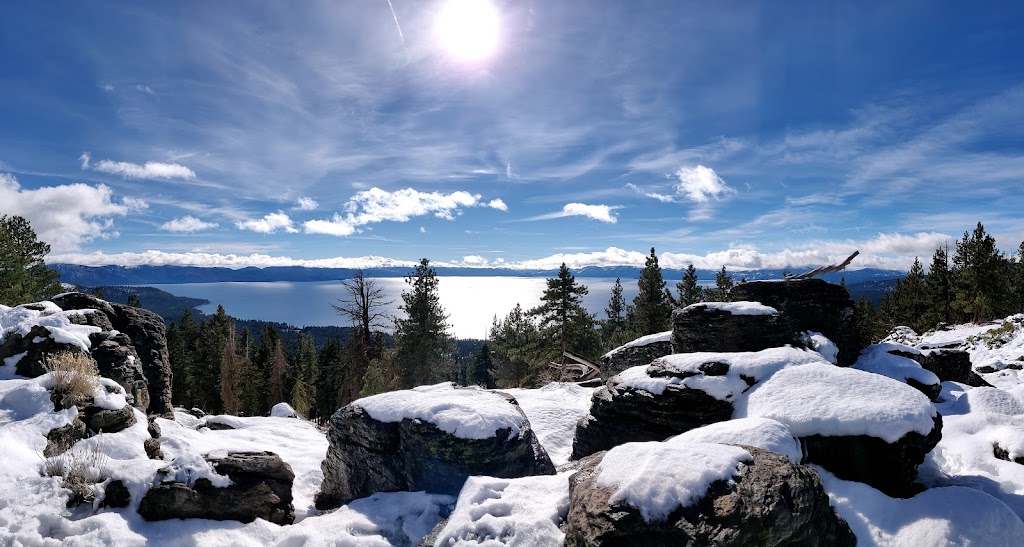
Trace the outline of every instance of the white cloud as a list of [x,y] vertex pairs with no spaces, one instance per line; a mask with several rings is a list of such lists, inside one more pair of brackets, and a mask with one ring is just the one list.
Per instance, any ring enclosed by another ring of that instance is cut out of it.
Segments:
[[701,165],[680,167],[674,174],[679,181],[675,186],[676,192],[684,198],[699,204],[706,203],[713,198],[717,199],[723,196],[736,193],[735,189],[728,186],[722,178],[712,169]]
[[671,203],[676,201],[675,196],[651,192],[642,189],[632,183],[627,183],[626,187],[635,191],[647,197],[655,199],[664,203]]
[[110,160],[103,160],[95,164],[91,164],[91,155],[85,151],[80,157],[82,170],[89,169],[110,174],[120,175],[126,178],[147,179],[196,179],[196,173],[184,165],[172,163],[150,162],[140,165],[127,162],[114,162]]
[[499,198],[496,198],[487,203],[487,206],[494,209],[507,212],[508,208],[504,201]]
[[115,87],[110,83],[106,83],[101,86],[104,91],[111,92],[115,90]]
[[173,232],[193,232],[211,229],[220,226],[216,223],[206,222],[192,216],[188,215],[178,219],[174,219],[163,224],[159,229]]
[[154,92],[150,86],[142,84],[136,84],[136,89],[141,92],[149,94],[154,94]]
[[130,212],[146,208],[146,201],[127,197],[120,203],[113,202],[111,189],[105,185],[91,186],[80,183],[30,190],[22,189],[14,176],[0,172],[0,203],[2,207],[2,214],[23,216],[29,221],[40,240],[49,244],[54,252],[60,252],[77,250],[81,244],[97,239],[117,237],[118,233],[113,228],[113,216],[126,216]]
[[356,232],[356,228],[342,217],[336,214],[332,220],[313,220],[305,222],[303,225],[305,233],[310,234],[321,234],[337,236],[346,236],[351,235]]
[[468,266],[479,266],[481,267],[488,266],[488,260],[481,256],[477,255],[470,255],[468,256],[464,256],[462,260],[463,263]]
[[311,197],[304,196],[297,199],[297,208],[300,210],[308,211],[317,209],[319,207],[319,203]]
[[514,176],[514,172],[513,174],[511,163],[507,161],[506,165],[505,170],[506,179],[511,180]]
[[68,253],[51,256],[48,262],[87,265],[115,265],[126,266],[149,265],[170,265],[237,268],[248,267],[296,266],[315,268],[362,268],[385,267],[415,267],[416,261],[398,260],[380,256],[340,257],[308,260],[254,253],[247,255],[208,253],[201,252],[175,253],[153,250],[148,250],[140,253],[131,252],[111,254],[101,252],[87,253]]
[[260,233],[268,234],[273,233],[280,229],[290,233],[295,233],[299,231],[294,227],[292,220],[284,213],[279,212],[267,214],[262,219],[251,219],[243,221],[239,221],[235,223],[238,229],[249,230]]
[[569,217],[572,216],[581,216],[607,223],[617,223],[617,218],[613,213],[614,210],[622,207],[617,206],[599,205],[590,205],[579,203],[570,203],[565,205],[561,211],[540,215],[526,219],[528,221],[544,220]]
[[427,229],[426,228],[421,226],[419,229],[420,232],[422,233],[426,233],[427,231]]

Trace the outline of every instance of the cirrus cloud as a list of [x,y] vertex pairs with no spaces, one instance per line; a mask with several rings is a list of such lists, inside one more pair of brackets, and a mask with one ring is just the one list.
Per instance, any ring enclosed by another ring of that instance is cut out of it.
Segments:
[[581,216],[602,222],[615,224],[618,220],[613,211],[620,208],[620,206],[596,205],[591,205],[575,202],[564,205],[561,211],[544,214],[528,218],[523,220],[530,221],[545,220],[577,216]]
[[103,160],[95,164],[91,164],[91,156],[87,151],[80,156],[81,166],[83,170],[87,169],[110,174],[120,175],[126,178],[141,179],[184,179],[189,180],[197,178],[195,172],[183,165],[173,163],[147,162],[142,165],[126,162],[116,162],[109,160]]

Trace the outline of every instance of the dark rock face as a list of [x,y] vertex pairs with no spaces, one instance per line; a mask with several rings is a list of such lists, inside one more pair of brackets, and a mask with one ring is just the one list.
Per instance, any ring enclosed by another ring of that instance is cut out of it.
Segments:
[[27,335],[23,336],[17,333],[10,334],[0,348],[0,360],[23,353],[26,354],[16,363],[15,371],[19,375],[31,378],[37,377],[46,373],[43,363],[45,362],[46,356],[58,353],[85,353],[82,349],[75,345],[59,343],[50,338],[50,330],[46,327],[38,325],[32,327]]
[[993,443],[993,455],[998,459],[1006,461],[1011,461],[1020,465],[1024,465],[1024,457],[1016,457],[1011,459],[1008,451],[1000,446],[996,443]]
[[566,527],[566,546],[644,546],[764,545],[853,546],[857,541],[846,522],[832,509],[819,477],[810,467],[792,464],[785,456],[752,447],[744,447],[753,457],[753,463],[742,467],[732,482],[716,481],[702,498],[691,506],[674,510],[665,521],[645,522],[639,511],[627,505],[608,505],[613,489],[596,486],[596,468],[604,454],[596,454],[581,462],[581,470],[570,478],[570,506]]
[[990,387],[992,386],[973,370],[969,355],[966,351],[951,349],[944,350],[923,350],[921,355],[907,355],[912,359],[916,360],[922,367],[934,373],[942,381],[952,381],[962,383],[974,387]]
[[820,279],[808,279],[780,281],[750,281],[733,286],[729,294],[731,299],[737,301],[756,301],[779,310],[782,325],[794,339],[799,332],[812,331],[820,332],[839,347],[838,365],[849,366],[856,361],[861,349],[855,326],[855,305],[846,289],[838,285],[829,283]]
[[893,497],[910,497],[921,491],[914,483],[919,465],[940,440],[942,424],[941,415],[936,414],[934,429],[926,436],[912,431],[900,438],[896,443],[890,444],[878,438],[866,436],[809,436],[799,438],[806,452],[804,463],[812,463],[820,465],[842,479],[865,483]]
[[90,335],[91,348],[90,353],[97,364],[100,375],[112,379],[125,388],[130,403],[137,408],[144,411],[149,408],[150,404],[148,384],[141,366],[141,362],[129,338],[122,333],[114,333],[107,331]]
[[792,336],[784,327],[779,315],[735,315],[725,310],[712,308],[705,304],[695,304],[684,308],[674,310],[672,314],[673,330],[672,345],[673,353],[714,352],[734,352],[757,351],[784,345],[791,340]]
[[172,413],[171,398],[172,376],[166,343],[166,332],[163,320],[155,313],[139,308],[107,302],[93,296],[81,293],[67,293],[54,298],[53,302],[63,309],[96,309],[98,313],[85,316],[86,324],[103,327],[108,325],[127,336],[141,362],[141,367],[148,384],[150,405],[148,409],[149,413],[164,414]]
[[912,378],[907,378],[906,383],[924,394],[933,402],[937,402],[941,392],[941,384],[927,384],[919,382]]
[[104,409],[92,406],[87,406],[82,411],[86,424],[89,430],[94,432],[113,433],[121,431],[133,425],[137,422],[132,406],[126,406],[118,410],[114,410]]
[[607,379],[629,368],[636,366],[648,365],[657,358],[673,354],[671,341],[662,341],[637,346],[621,347],[601,357],[601,375]]
[[[589,416],[583,418],[577,425],[571,459],[576,459],[629,442],[658,441],[704,425],[730,419],[733,412],[733,404],[715,398],[701,391],[677,385],[669,385],[661,395],[654,395],[646,391],[623,386],[618,377],[614,377],[594,392]],[[648,369],[651,376],[659,375],[661,369],[654,364]],[[666,369],[665,375],[679,373],[671,369]]]
[[509,478],[556,473],[553,464],[525,420],[519,435],[510,438],[511,429],[499,429],[492,438],[480,439],[463,439],[440,430],[430,423],[408,419],[394,423],[380,422],[372,418],[359,406],[347,405],[332,416],[328,433],[330,446],[322,466],[325,477],[315,502],[318,509],[329,509],[376,492],[425,490],[432,493],[457,495],[468,476],[475,475]]
[[292,485],[294,474],[289,465],[273,452],[233,452],[222,458],[207,458],[218,474],[229,476],[233,484],[223,488],[214,487],[207,479],[198,479],[193,487],[180,483],[162,483],[150,489],[141,501],[138,512],[147,521],[194,518],[218,520],[233,520],[247,523],[259,518],[281,525],[290,524],[294,521],[294,509],[292,505]]
[[121,480],[114,480],[107,485],[104,492],[104,497],[101,506],[115,508],[122,508],[127,507],[130,503],[130,492]]
[[43,451],[43,455],[49,458],[63,453],[68,450],[77,442],[88,437],[88,432],[85,424],[78,416],[69,424],[49,431],[47,435],[47,444]]

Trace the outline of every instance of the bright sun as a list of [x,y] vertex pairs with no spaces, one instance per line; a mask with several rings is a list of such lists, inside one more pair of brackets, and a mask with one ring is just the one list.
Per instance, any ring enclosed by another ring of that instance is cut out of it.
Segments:
[[497,48],[499,40],[499,17],[497,9],[487,0],[447,0],[438,15],[435,30],[439,42],[452,56],[464,61],[475,61],[484,59],[492,55]]

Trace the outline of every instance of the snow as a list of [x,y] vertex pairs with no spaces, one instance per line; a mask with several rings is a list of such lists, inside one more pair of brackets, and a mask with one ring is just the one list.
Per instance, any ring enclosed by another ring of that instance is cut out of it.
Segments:
[[800,443],[791,433],[788,427],[780,422],[766,418],[740,418],[708,425],[688,431],[667,440],[668,444],[681,443],[714,443],[734,445],[746,445],[764,449],[787,456],[793,463],[800,463],[803,456]]
[[[733,400],[750,387],[744,377],[757,382],[786,367],[805,365],[811,363],[827,363],[818,353],[788,346],[753,352],[719,353],[705,352],[675,354],[659,358],[655,362],[678,372],[680,376],[649,376],[647,365],[629,368],[618,375],[620,385],[659,395],[670,385],[674,385],[702,391],[719,400]],[[728,364],[729,370],[724,376],[707,376],[701,371],[700,366],[714,362]]]
[[531,427],[538,440],[556,466],[569,462],[577,422],[589,414],[591,398],[595,388],[582,387],[574,383],[550,383],[538,389],[510,389],[500,390],[515,398],[529,421]]
[[779,312],[774,308],[757,302],[749,301],[737,301],[733,302],[703,302],[692,304],[684,309],[699,307],[703,307],[707,309],[727,312],[733,315],[778,315]]
[[199,454],[193,453],[184,453],[173,459],[169,466],[169,472],[162,482],[174,482],[183,483],[191,487],[200,479],[207,479],[214,487],[226,487],[232,484],[229,477],[218,474],[207,460]]
[[848,436],[867,435],[892,443],[911,431],[926,435],[934,428],[933,419],[937,412],[927,397],[917,390],[904,384],[876,374],[825,364],[809,364],[782,369],[736,402],[734,417],[763,417],[775,419],[787,425],[796,437],[816,435],[831,436]]
[[608,451],[595,470],[595,486],[614,489],[608,501],[612,506],[623,504],[636,508],[646,522],[665,520],[676,508],[687,507],[701,498],[715,481],[732,479],[742,463],[752,461],[752,456],[742,448],[721,444],[644,442],[623,444]]
[[450,382],[429,386],[422,386],[407,390],[384,393],[356,400],[351,405],[364,409],[371,418],[384,423],[400,422],[405,419],[426,421],[441,430],[463,439],[484,439],[494,437],[499,430],[510,429],[510,437],[518,436],[526,420],[519,408],[497,393],[477,388],[455,388]]
[[475,476],[468,479],[461,490],[457,504],[448,521],[439,534],[435,545],[444,546],[529,547],[562,546],[565,535],[558,527],[567,517],[569,506],[569,477],[574,473],[568,472],[555,475],[507,479]]
[[[26,337],[34,326],[44,326],[49,333],[49,337],[58,343],[72,345],[87,351],[90,347],[89,335],[100,332],[101,328],[87,325],[79,325],[72,322],[71,317],[95,313],[95,310],[75,310],[63,311],[50,301],[28,305],[24,305],[11,308],[4,306],[0,306],[0,344],[4,343],[9,335],[16,334]],[[42,310],[31,309],[42,306]],[[34,340],[41,341],[38,336]]]
[[921,367],[919,363],[912,359],[891,353],[897,351],[912,354],[920,353],[914,348],[896,343],[882,343],[869,346],[865,348],[852,368],[885,376],[906,383],[910,379],[924,385],[936,385],[940,383],[939,378],[933,373]]
[[288,403],[282,402],[274,405],[271,410],[270,416],[275,417],[292,418],[297,416],[297,413]]
[[643,336],[614,349],[605,354],[604,357],[609,357],[623,349],[627,348],[644,346],[660,342],[670,342],[671,340],[673,331],[669,330],[664,332]]
[[838,363],[838,357],[839,349],[834,343],[820,332],[807,331],[801,334],[801,341],[809,347],[820,354],[828,362],[834,364]]

